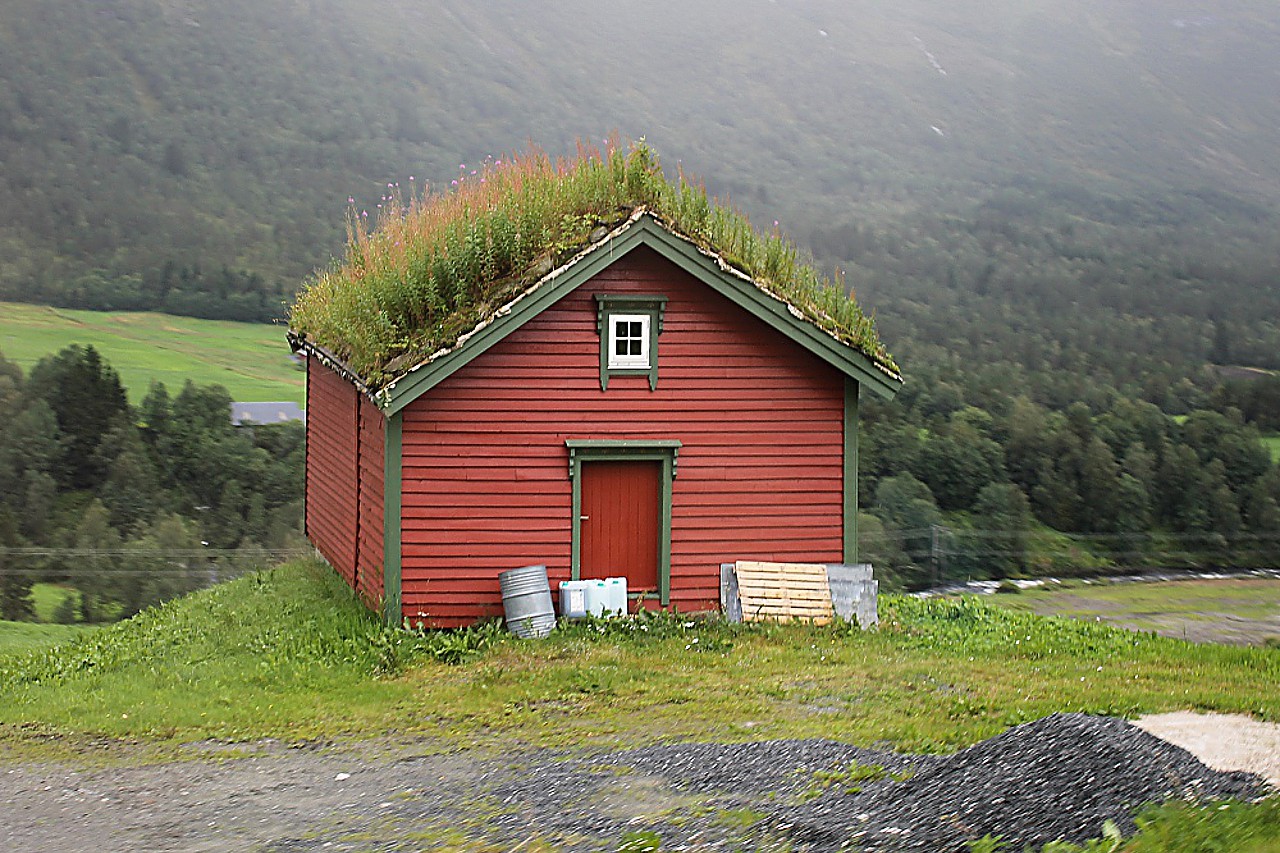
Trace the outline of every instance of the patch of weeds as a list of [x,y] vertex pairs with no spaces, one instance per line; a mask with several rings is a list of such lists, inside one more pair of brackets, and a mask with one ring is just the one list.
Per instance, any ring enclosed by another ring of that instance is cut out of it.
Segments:
[[[423,657],[454,665],[468,662],[481,656],[494,645],[508,636],[500,620],[486,620],[464,628],[444,630],[425,630],[420,626],[412,627],[407,619],[402,631],[386,628],[385,632],[392,635],[397,650],[403,646],[408,653],[408,660]],[[393,664],[400,660],[400,655],[392,655]],[[404,643],[398,642],[403,637]]]
[[714,822],[733,829],[742,830],[750,828],[767,817],[766,813],[743,807],[745,808],[724,809],[718,810],[714,816]]
[[733,637],[742,627],[715,616],[703,616],[691,617],[674,612],[642,610],[632,616],[624,618],[608,618],[590,617],[560,621],[557,633],[565,638],[594,641],[624,639],[635,642],[660,641],[675,638],[705,637],[708,642],[712,640],[731,647]]
[[1004,853],[1008,849],[1001,836],[997,836],[989,834],[970,842],[966,846],[968,853]]
[[[590,774],[597,775],[607,775],[617,777],[623,777],[635,772],[634,768],[629,766],[623,765],[603,763],[591,764],[587,769]],[[575,759],[572,755],[567,754],[558,758],[562,761],[571,761]]]
[[817,798],[833,787],[839,786],[845,794],[855,794],[861,792],[864,784],[890,778],[896,781],[903,781],[912,775],[912,771],[906,770],[891,773],[882,766],[875,764],[862,764],[853,760],[845,767],[836,769],[814,771],[812,780],[797,797],[802,802]]
[[[1234,853],[1272,853],[1280,849],[1280,798],[1273,797],[1256,803],[1228,800],[1199,805],[1178,801],[1148,807],[1136,818],[1137,832],[1127,840],[1113,821],[1104,821],[1101,837],[1088,840],[1081,845],[1060,841],[1051,842],[1040,848],[1040,853],[1205,853],[1209,851],[1230,851]],[[967,844],[968,853],[1004,853],[1011,849],[1001,837],[989,835]]]
[[661,838],[656,832],[647,831],[632,831],[624,834],[617,849],[618,853],[658,853],[661,849]]
[[398,837],[414,845],[413,849],[421,851],[466,851],[470,853],[496,853],[509,849],[509,845],[502,845],[473,839],[457,828],[445,828],[405,832]]

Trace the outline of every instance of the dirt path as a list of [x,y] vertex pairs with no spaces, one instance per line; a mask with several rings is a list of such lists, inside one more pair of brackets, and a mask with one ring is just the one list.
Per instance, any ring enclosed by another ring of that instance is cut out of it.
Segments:
[[85,770],[61,764],[21,764],[0,773],[0,834],[8,849],[28,851],[104,851],[351,850],[378,825],[386,832],[395,808],[413,802],[420,819],[413,828],[426,841],[434,834],[443,837],[448,826],[445,793],[468,789],[479,774],[477,762],[463,755],[442,756],[378,755],[368,746],[314,750],[290,749],[278,744],[260,744],[253,756],[227,758],[213,754],[204,759],[121,768]]
[[1135,725],[1194,754],[1206,765],[1218,770],[1245,770],[1265,777],[1280,791],[1280,724],[1261,722],[1240,714],[1203,714],[1184,711],[1148,716],[1134,721]]

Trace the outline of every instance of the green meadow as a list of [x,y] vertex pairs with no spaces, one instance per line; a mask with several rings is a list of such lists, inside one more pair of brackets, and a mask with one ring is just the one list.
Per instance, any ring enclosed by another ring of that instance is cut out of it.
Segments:
[[1269,450],[1273,461],[1280,464],[1280,434],[1276,435],[1268,435],[1262,437],[1262,442]]
[[982,599],[936,600],[884,597],[879,630],[862,631],[848,625],[734,625],[718,619],[665,616],[568,625],[544,641],[518,641],[495,624],[460,632],[417,632],[387,628],[321,563],[301,560],[192,594],[65,644],[24,655],[0,655],[0,747],[40,754],[94,737],[135,738],[170,747],[207,738],[340,738],[359,732],[397,732],[466,743],[607,747],[675,739],[753,740],[788,737],[828,737],[861,744],[886,742],[907,751],[947,752],[1058,710],[1129,716],[1187,708],[1245,713],[1280,721],[1280,650],[1193,643],[1086,622],[1005,610]]
[[1192,579],[1157,582],[1100,581],[1091,583],[1075,582],[1027,590],[1019,594],[996,595],[990,600],[996,605],[1034,613],[1088,620],[1192,641],[1254,645],[1280,642],[1280,579],[1264,578]]
[[4,621],[0,619],[0,657],[37,651],[69,642],[94,629],[86,626]]
[[302,405],[305,393],[304,373],[291,361],[283,326],[197,319],[149,312],[104,312],[64,309],[18,303],[0,303],[0,353],[27,370],[40,359],[74,343],[94,346],[119,374],[133,404],[140,401],[153,381],[163,382],[175,395],[188,379],[198,384],[221,384],[236,401],[294,401]]

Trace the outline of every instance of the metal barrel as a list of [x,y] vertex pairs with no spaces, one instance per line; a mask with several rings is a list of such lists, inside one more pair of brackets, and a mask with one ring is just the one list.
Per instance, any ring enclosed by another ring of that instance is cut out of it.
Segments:
[[531,565],[499,573],[499,578],[506,623],[509,629],[521,638],[541,638],[550,634],[556,623],[556,619],[545,565]]

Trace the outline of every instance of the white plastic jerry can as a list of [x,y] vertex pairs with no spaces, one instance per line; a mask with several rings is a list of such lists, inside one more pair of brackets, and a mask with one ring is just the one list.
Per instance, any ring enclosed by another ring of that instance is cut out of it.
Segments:
[[624,616],[628,614],[627,581],[626,577],[611,577],[605,579],[606,593],[606,602],[605,609],[607,615],[615,615]]
[[608,605],[607,594],[607,586],[605,580],[591,580],[583,582],[587,584],[585,591],[586,595],[585,608],[588,615],[599,617],[604,615]]
[[584,618],[587,614],[587,590],[594,581],[578,580],[571,580],[559,582],[559,594],[560,616],[567,618]]

